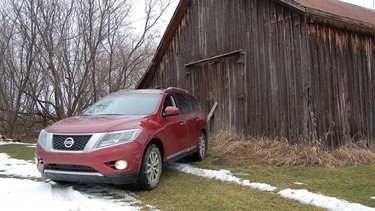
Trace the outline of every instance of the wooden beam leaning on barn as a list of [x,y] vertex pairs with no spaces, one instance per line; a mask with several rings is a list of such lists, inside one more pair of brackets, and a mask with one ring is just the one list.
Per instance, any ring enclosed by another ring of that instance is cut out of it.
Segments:
[[213,116],[214,112],[216,109],[218,105],[218,104],[219,103],[215,102],[210,111],[207,118],[207,121],[210,121],[211,117]]

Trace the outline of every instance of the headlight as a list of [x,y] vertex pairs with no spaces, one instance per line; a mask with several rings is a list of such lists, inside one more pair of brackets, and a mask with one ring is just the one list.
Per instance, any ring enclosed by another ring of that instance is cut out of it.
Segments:
[[104,135],[100,140],[96,148],[101,148],[109,146],[117,145],[126,143],[130,142],[134,140],[139,136],[142,131],[141,129],[135,129],[131,130],[121,131],[115,132],[111,132]]
[[42,145],[45,149],[47,146],[47,142],[51,140],[52,138],[52,134],[45,131],[46,130],[41,130],[41,131],[38,138],[38,143]]

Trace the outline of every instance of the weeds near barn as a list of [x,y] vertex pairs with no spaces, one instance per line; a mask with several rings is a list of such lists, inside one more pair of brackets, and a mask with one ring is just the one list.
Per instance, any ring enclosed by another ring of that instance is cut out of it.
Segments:
[[209,142],[209,152],[213,157],[225,159],[238,162],[252,163],[258,165],[287,166],[315,166],[334,167],[375,163],[375,147],[369,148],[364,148],[352,143],[346,145],[332,151],[327,150],[325,146],[320,142],[316,142],[308,144],[291,144],[285,139],[275,139],[265,138],[257,139],[237,136],[232,132],[227,131],[211,138]]

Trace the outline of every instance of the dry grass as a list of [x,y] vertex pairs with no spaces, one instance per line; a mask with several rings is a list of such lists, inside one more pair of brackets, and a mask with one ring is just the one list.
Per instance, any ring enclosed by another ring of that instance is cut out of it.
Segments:
[[241,137],[235,135],[231,132],[225,132],[213,137],[209,141],[209,151],[211,155],[215,157],[228,159],[240,162],[254,163],[260,165],[289,166],[319,166],[332,167],[363,164],[375,163],[375,147],[369,148],[363,148],[353,145],[345,146],[333,151],[328,151],[320,143],[316,143],[307,145],[301,144],[289,144],[286,139],[271,139],[265,138],[257,139]]

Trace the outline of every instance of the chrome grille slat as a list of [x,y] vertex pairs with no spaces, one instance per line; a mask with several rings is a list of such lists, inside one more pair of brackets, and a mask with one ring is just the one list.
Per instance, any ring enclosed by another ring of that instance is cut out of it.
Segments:
[[80,165],[62,164],[48,164],[46,168],[44,169],[51,170],[61,171],[76,172],[99,172],[89,166]]

